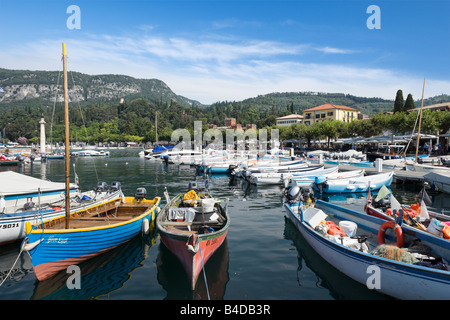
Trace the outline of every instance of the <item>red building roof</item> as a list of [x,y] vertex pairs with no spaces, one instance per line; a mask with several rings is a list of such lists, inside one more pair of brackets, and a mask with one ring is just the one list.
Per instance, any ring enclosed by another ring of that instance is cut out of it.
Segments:
[[356,112],[358,110],[345,106],[329,104],[325,104],[316,107],[305,110],[303,112],[319,111],[323,110],[334,109],[341,109],[350,111],[354,111]]

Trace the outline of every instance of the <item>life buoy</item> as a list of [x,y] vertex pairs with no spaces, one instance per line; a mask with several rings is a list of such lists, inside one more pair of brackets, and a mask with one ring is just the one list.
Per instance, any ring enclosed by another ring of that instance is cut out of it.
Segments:
[[385,234],[387,229],[392,229],[394,230],[396,235],[397,241],[396,243],[397,247],[403,247],[404,241],[404,239],[402,229],[399,225],[392,221],[388,221],[384,223],[383,223],[378,232],[378,242],[380,245],[385,244]]

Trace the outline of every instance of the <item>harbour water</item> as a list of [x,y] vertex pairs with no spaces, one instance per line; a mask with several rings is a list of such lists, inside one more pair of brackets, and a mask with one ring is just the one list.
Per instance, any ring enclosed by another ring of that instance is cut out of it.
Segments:
[[[20,243],[0,247],[0,282],[4,279],[14,263],[18,259],[9,277],[0,288],[0,300],[24,300],[47,299],[76,300],[95,299],[126,300],[175,300],[208,299],[208,292],[211,299],[238,300],[383,300],[390,298],[370,290],[339,272],[317,255],[301,236],[295,227],[285,217],[281,187],[258,187],[247,185],[244,181],[222,175],[211,177],[210,188],[213,195],[227,201],[231,223],[226,242],[205,266],[206,283],[201,273],[196,292],[191,291],[184,270],[174,255],[160,242],[157,232],[145,238],[138,237],[119,247],[80,265],[81,271],[81,288],[69,289],[66,284],[69,274],[62,272],[50,279],[40,282],[36,281],[28,255],[23,252],[19,257]],[[71,182],[76,171],[82,191],[94,188],[98,181],[121,182],[125,195],[134,195],[137,188],[144,187],[147,191],[147,198],[162,197],[162,205],[166,204],[163,194],[165,187],[171,196],[186,191],[189,182],[195,178],[195,169],[188,166],[166,165],[161,162],[152,162],[138,156],[138,150],[111,150],[110,156],[102,158],[77,158],[71,160]],[[64,181],[64,162],[60,160],[50,160],[45,163],[35,163],[13,167],[0,167],[0,170],[14,170],[31,176],[60,182]],[[422,187],[416,184],[394,185],[390,188],[400,202],[411,203]],[[362,208],[366,200],[366,194],[329,196],[326,200],[355,208]],[[435,209],[450,209],[450,201],[442,194],[430,194]]]

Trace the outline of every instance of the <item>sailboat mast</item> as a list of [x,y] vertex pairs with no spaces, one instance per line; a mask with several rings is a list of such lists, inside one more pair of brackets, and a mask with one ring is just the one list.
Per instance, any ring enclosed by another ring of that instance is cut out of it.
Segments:
[[155,117],[155,142],[157,145],[158,139],[157,124],[157,119],[158,113],[156,110]]
[[69,227],[70,211],[70,167],[69,162],[70,158],[69,143],[69,127],[68,104],[68,91],[67,70],[67,66],[66,47],[65,43],[62,44],[63,52],[63,60],[64,82],[64,108],[65,140],[65,157],[64,155],[65,163],[65,198],[66,220],[66,229],[70,228]]
[[420,135],[422,116],[423,102],[424,96],[425,78],[424,78],[422,96],[421,107],[419,112],[420,112],[419,122],[418,133],[416,143],[416,148],[415,163],[417,163],[418,153],[419,146],[420,140]]

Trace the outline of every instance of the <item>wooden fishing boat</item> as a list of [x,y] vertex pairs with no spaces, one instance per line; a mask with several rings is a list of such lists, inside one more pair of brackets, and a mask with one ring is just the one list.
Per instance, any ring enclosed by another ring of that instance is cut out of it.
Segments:
[[[138,187],[135,197],[127,197],[71,214],[67,209],[64,216],[53,219],[33,225],[30,221],[25,222],[26,234],[22,246],[30,255],[36,276],[39,281],[44,280],[50,277],[69,266],[82,262],[109,250],[129,240],[141,232],[149,232],[150,220],[154,219],[156,209],[159,208],[160,198],[156,197],[152,200],[146,200],[146,190]],[[65,207],[70,208],[70,193],[69,138],[67,70],[66,65],[67,61],[65,44],[63,43],[64,86],[65,134]]]
[[[294,192],[288,194],[284,207],[288,216],[311,247],[324,259],[338,270],[369,288],[398,299],[450,299],[450,273],[447,262],[450,257],[450,251],[446,248],[441,248],[440,252],[434,252],[430,249],[430,245],[434,239],[422,239],[419,245],[405,236],[403,248],[399,248],[394,244],[378,244],[381,227],[386,221],[378,218],[327,202],[319,200],[314,203],[305,199],[310,199],[309,192],[297,197]],[[392,241],[391,235],[386,231],[386,241]],[[307,206],[308,201],[311,205]]]
[[394,172],[392,171],[390,172],[382,173],[360,177],[359,178],[339,179],[326,181],[314,184],[314,189],[322,193],[336,193],[359,192],[366,192],[370,189],[371,190],[378,190],[384,185],[388,188],[392,182]]
[[179,260],[183,266],[188,276],[192,290],[194,290],[200,273],[209,259],[222,244],[226,238],[230,223],[230,219],[225,208],[221,206],[220,201],[212,197],[206,189],[196,187],[196,184],[192,184],[187,193],[181,193],[167,203],[156,219],[156,225],[162,242]]
[[152,200],[147,200],[139,196],[134,197],[127,197],[95,207],[94,209],[81,211],[71,215],[69,219],[62,217],[39,224],[33,225],[26,221],[26,231],[27,235],[24,241],[24,249],[29,252],[37,279],[41,281],[51,277],[68,266],[78,264],[82,262],[114,248],[138,235],[142,232],[148,232],[149,226],[154,219],[161,199],[157,196]]
[[418,196],[419,202],[409,205],[400,204],[392,195],[389,196],[390,191],[388,189],[381,199],[375,198],[368,194],[364,210],[368,215],[382,219],[386,221],[396,222],[400,224],[405,235],[415,237],[421,239],[426,238],[428,239],[437,238],[430,242],[437,243],[435,250],[439,251],[441,247],[450,250],[450,216],[432,211],[427,209],[426,203],[432,204],[428,197],[424,187]]

